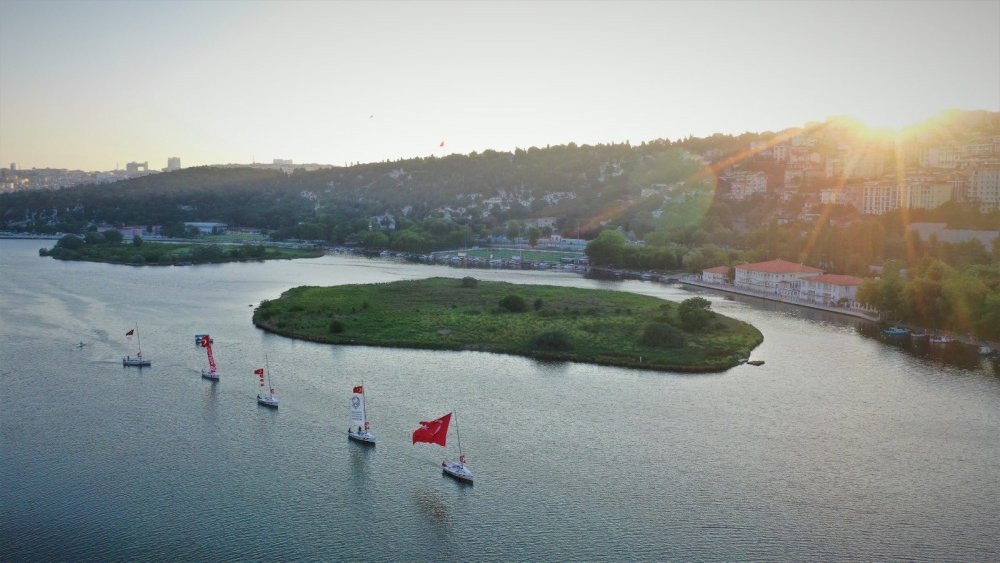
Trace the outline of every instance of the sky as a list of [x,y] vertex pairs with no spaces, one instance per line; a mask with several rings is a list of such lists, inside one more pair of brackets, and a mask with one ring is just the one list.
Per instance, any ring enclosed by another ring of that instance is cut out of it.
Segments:
[[106,171],[134,160],[162,169],[170,156],[180,157],[183,166],[291,159],[297,163],[342,164],[569,143],[591,144],[780,130],[837,115],[851,116],[877,127],[898,127],[921,121],[949,108],[1000,111],[1000,1],[680,2],[484,2],[168,1],[0,0],[0,164]]

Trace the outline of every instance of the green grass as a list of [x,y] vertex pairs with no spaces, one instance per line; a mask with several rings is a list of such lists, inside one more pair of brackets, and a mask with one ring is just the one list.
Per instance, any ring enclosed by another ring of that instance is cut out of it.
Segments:
[[[748,324],[716,314],[705,331],[683,333],[683,344],[674,348],[648,346],[639,342],[648,323],[657,322],[678,326],[677,304],[647,296],[611,291],[479,281],[475,287],[462,287],[461,280],[446,277],[379,284],[292,288],[278,299],[264,302],[254,311],[253,323],[260,328],[286,336],[325,343],[456,350],[477,350],[544,358],[660,370],[697,372],[720,371],[735,365],[763,340],[760,331]],[[539,333],[561,332],[571,344],[570,349],[542,350],[532,348],[532,341]],[[528,304],[528,312],[511,313],[500,310],[499,301],[510,293],[522,296]],[[536,311],[534,304],[540,298],[542,307]]]

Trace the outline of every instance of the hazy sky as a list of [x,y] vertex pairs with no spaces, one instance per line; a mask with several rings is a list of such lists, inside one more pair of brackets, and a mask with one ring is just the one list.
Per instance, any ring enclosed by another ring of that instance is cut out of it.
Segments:
[[104,170],[136,159],[161,169],[169,156],[180,156],[184,166],[281,158],[335,164],[552,144],[617,142],[781,129],[834,115],[850,115],[875,125],[904,125],[950,108],[1000,110],[1000,2],[569,2],[369,2],[129,1],[113,2],[0,0],[0,163]]

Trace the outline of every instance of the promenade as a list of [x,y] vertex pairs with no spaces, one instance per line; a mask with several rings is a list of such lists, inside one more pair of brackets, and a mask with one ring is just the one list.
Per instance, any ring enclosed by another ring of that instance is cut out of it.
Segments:
[[719,284],[704,282],[695,275],[681,276],[678,281],[683,284],[753,297],[799,306],[855,317],[878,322],[879,318],[875,312],[845,307],[830,306],[780,295],[773,293],[755,291],[737,287],[727,284]]

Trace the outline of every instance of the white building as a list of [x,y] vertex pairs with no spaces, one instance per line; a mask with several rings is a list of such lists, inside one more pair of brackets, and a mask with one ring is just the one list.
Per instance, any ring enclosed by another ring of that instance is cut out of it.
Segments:
[[971,170],[966,191],[966,198],[969,202],[978,203],[981,212],[989,212],[1000,209],[1000,163],[993,163],[986,166],[976,167]]
[[857,291],[864,280],[854,276],[830,274],[824,274],[816,276],[808,277],[802,279],[798,298],[821,304],[837,304],[841,299],[845,299],[847,303],[855,303]]
[[702,281],[707,283],[724,284],[729,271],[729,266],[718,266],[716,267],[704,269],[702,275]]
[[744,264],[735,266],[734,286],[754,291],[791,296],[797,296],[803,279],[823,274],[823,270],[778,259],[764,262]]
[[730,195],[732,199],[741,200],[757,193],[762,193],[766,191],[767,187],[767,177],[765,173],[761,171],[752,172],[746,171],[735,171],[730,176]]

